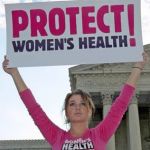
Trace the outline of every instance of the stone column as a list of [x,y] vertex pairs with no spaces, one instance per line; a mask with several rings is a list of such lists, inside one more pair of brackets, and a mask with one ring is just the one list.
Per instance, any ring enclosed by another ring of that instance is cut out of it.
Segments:
[[138,101],[136,97],[137,96],[134,96],[131,103],[130,102],[128,113],[128,136],[129,150],[142,150],[141,140],[140,127],[139,118],[138,105]]
[[[105,117],[110,109],[112,102],[112,93],[103,93],[104,98],[103,99],[103,119]],[[107,150],[115,150],[116,149],[115,146],[115,136],[113,135],[109,141],[107,145]]]

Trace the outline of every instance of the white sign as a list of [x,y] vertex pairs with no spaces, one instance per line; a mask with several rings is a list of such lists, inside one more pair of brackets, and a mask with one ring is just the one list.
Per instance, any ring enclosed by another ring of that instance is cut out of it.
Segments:
[[10,67],[31,66],[63,65],[84,64],[106,63],[127,62],[133,62],[142,60],[141,54],[143,50],[140,15],[140,0],[128,0],[124,1],[116,0],[111,1],[109,0],[82,0],[78,1],[63,1],[31,3],[6,4],[5,9],[6,7],[7,36],[7,55],[10,61]]

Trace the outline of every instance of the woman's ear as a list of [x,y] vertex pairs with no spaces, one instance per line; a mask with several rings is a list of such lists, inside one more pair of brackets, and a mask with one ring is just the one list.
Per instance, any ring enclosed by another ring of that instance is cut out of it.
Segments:
[[66,110],[65,109],[65,114],[66,118],[68,118],[68,114]]
[[70,122],[69,117],[67,111],[65,111],[65,114],[67,123],[69,123]]
[[88,116],[90,120],[92,116],[92,110],[93,109],[89,108]]

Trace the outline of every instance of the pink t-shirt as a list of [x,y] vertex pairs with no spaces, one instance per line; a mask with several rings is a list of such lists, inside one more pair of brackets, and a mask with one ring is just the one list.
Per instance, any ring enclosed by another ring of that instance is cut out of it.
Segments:
[[80,137],[76,138],[72,137],[70,133],[66,131],[63,130],[54,124],[47,116],[36,101],[30,90],[28,89],[20,93],[21,99],[22,99],[35,123],[38,127],[45,138],[52,147],[53,150],[106,150],[106,145],[111,137],[115,132],[119,125],[123,116],[123,115],[127,109],[129,103],[134,92],[135,88],[127,84],[125,84],[121,91],[119,96],[116,99],[111,108],[109,112],[103,120],[102,122],[101,122],[94,128],[87,129],[84,134]]

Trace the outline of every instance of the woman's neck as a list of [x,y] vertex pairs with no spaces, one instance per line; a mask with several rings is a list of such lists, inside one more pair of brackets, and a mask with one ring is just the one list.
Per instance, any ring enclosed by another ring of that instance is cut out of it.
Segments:
[[73,137],[81,137],[85,132],[88,128],[88,124],[82,123],[73,123],[72,122],[71,127],[69,131]]

